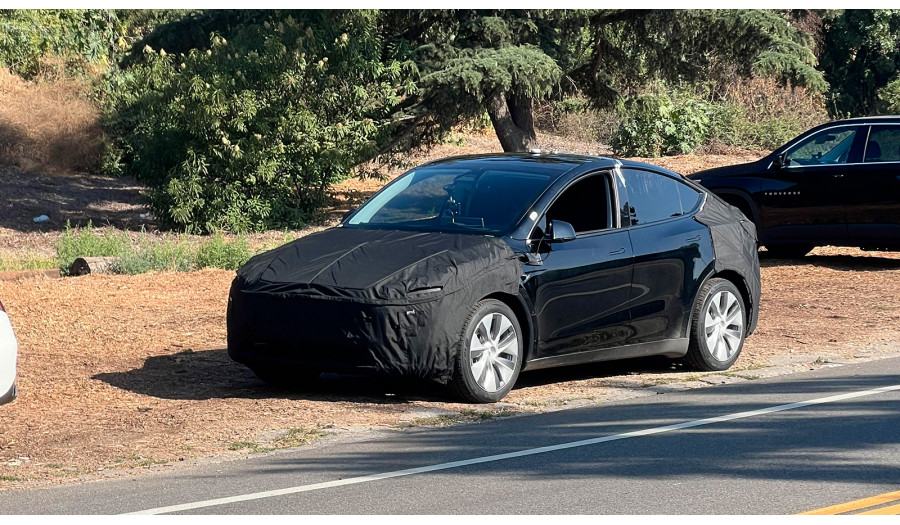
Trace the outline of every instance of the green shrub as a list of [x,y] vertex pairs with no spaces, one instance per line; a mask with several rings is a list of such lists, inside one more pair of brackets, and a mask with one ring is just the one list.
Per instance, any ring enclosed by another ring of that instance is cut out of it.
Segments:
[[197,268],[197,248],[187,241],[169,236],[158,238],[143,236],[132,249],[122,254],[111,267],[114,273],[133,275],[153,271],[189,271]]
[[56,244],[56,249],[59,267],[62,274],[67,275],[75,259],[81,257],[118,257],[131,250],[131,242],[127,234],[110,229],[102,233],[96,233],[90,220],[85,228],[72,228],[68,222],[65,229]]
[[[377,36],[375,14],[367,11],[311,11],[266,13],[264,18],[238,26],[228,40],[213,35],[209,49],[193,49],[183,56],[147,48],[140,62],[129,69],[113,72],[107,80],[105,131],[113,139],[103,164],[108,172],[128,174],[147,184],[149,203],[162,226],[188,232],[243,231],[299,226],[325,203],[329,185],[349,175],[354,166],[372,157],[386,142],[391,126],[391,110],[413,85],[405,83],[401,62],[382,58],[382,44]],[[257,13],[246,13],[248,18],[264,16]]]
[[226,269],[236,270],[245,263],[253,255],[246,239],[243,237],[231,242],[226,241],[222,235],[218,232],[198,245],[196,267],[201,268],[212,267]]
[[655,157],[663,155],[674,155],[690,153],[704,141],[709,124],[709,105],[703,101],[686,95],[680,95],[673,99],[664,93],[660,94],[645,93],[632,98],[626,102],[626,115],[619,125],[611,144],[617,154],[628,156]]

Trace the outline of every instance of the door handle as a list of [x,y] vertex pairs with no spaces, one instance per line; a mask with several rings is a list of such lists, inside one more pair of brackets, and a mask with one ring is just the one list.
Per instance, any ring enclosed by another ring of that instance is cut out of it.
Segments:
[[687,238],[686,241],[687,242],[699,242],[701,239],[701,235],[695,235],[697,236]]
[[611,255],[619,255],[625,253],[625,248],[623,247],[616,250],[613,250],[608,253]]

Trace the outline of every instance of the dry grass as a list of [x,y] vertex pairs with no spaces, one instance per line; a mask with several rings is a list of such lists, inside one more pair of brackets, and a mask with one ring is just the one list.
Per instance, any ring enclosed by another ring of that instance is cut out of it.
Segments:
[[0,164],[14,165],[28,171],[64,172],[89,170],[97,166],[102,140],[99,109],[86,95],[88,88],[84,82],[63,76],[48,76],[33,82],[27,82],[5,69],[0,67]]

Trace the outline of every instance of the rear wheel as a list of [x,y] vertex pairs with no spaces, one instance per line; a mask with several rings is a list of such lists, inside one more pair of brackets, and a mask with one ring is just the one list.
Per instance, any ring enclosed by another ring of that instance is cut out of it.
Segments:
[[507,305],[498,300],[488,299],[474,305],[464,325],[453,375],[449,386],[458,397],[468,402],[485,403],[497,402],[508,394],[517,379],[522,366],[523,352],[522,330],[515,315]]
[[719,371],[729,369],[737,359],[741,351],[746,334],[746,310],[740,293],[731,281],[718,278],[713,278],[704,285],[699,294],[693,311],[690,344],[684,361],[694,369],[705,371]]
[[252,365],[250,368],[256,376],[265,382],[278,387],[295,389],[299,388],[303,388],[311,384],[320,376],[321,372],[318,370],[306,368],[280,365]]
[[810,252],[813,248],[813,246],[805,244],[773,244],[771,245],[766,245],[766,249],[770,257],[779,258],[787,258],[792,259],[797,258],[801,258]]

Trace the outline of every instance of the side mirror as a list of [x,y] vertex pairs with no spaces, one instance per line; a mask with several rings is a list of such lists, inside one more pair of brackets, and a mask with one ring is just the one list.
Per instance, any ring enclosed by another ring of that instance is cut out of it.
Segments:
[[779,170],[787,166],[791,161],[786,157],[786,153],[780,153],[773,162],[773,167]]
[[576,238],[576,234],[572,225],[567,222],[559,220],[551,220],[549,224],[550,236],[549,242],[565,242],[573,240]]

